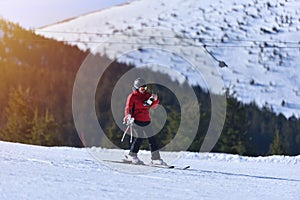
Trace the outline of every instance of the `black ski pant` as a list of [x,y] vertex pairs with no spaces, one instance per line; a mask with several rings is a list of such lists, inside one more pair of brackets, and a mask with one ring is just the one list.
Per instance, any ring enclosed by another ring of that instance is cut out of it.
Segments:
[[134,130],[134,136],[133,141],[130,148],[130,152],[129,154],[133,156],[136,156],[139,150],[144,138],[147,138],[149,143],[149,147],[151,152],[151,159],[154,160],[160,159],[160,155],[155,135],[153,135],[153,131],[152,127],[151,122],[147,122],[135,121],[135,126],[133,126]]

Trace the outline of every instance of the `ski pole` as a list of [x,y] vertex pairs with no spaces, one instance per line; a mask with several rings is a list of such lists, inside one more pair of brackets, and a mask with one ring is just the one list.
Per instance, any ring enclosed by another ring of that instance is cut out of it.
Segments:
[[128,131],[129,128],[130,130],[130,137],[131,135],[130,139],[130,143],[132,143],[133,134],[132,133],[132,127],[134,122],[134,118],[132,118],[134,117],[130,118],[127,124],[127,127],[122,137],[121,141],[122,143],[124,139],[126,134]]
[[129,128],[129,127],[128,125],[122,137],[121,141],[122,143],[124,139],[127,132]]
[[132,125],[130,125],[130,136],[131,134],[130,139],[130,143],[132,143],[132,136],[133,138],[132,131]]

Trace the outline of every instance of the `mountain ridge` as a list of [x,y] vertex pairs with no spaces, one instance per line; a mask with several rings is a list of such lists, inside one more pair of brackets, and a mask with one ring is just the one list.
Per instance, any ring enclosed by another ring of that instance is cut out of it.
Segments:
[[[215,61],[224,63],[229,67],[219,69],[220,74],[231,93],[236,95],[237,99],[245,103],[255,102],[261,107],[266,106],[271,108],[277,113],[282,113],[288,117],[293,116],[300,117],[300,86],[300,76],[297,67],[299,51],[299,41],[298,37],[300,30],[300,20],[296,17],[300,12],[300,3],[294,0],[289,2],[281,0],[271,2],[267,0],[261,1],[236,1],[232,0],[213,2],[209,2],[189,0],[184,2],[172,0],[172,4],[165,0],[155,1],[142,0],[135,1],[82,16],[67,22],[57,24],[36,30],[36,33],[77,46],[83,50],[91,49],[106,54],[111,58],[115,58],[118,51],[109,51],[112,46],[105,41],[113,41],[117,39],[125,45],[128,39],[133,37],[142,29],[157,27],[168,29],[175,34],[170,35],[148,36],[147,43],[154,39],[156,44],[166,41],[171,38],[180,49],[187,38],[196,47],[202,45]],[[169,55],[162,55],[161,52],[148,51],[147,55],[140,52],[134,55],[122,57],[122,61],[128,63],[134,63],[137,67],[149,64],[149,61],[158,60],[172,69],[187,77],[192,82],[199,81],[181,64],[175,61],[179,56]],[[136,37],[131,47],[136,50],[141,44],[141,38]],[[128,33],[133,34],[124,39],[120,39],[118,35],[124,35]],[[193,51],[193,57],[198,57],[197,52]],[[165,61],[161,61],[160,57],[166,57]],[[181,51],[183,56],[187,52]],[[174,38],[179,38],[175,42]]]

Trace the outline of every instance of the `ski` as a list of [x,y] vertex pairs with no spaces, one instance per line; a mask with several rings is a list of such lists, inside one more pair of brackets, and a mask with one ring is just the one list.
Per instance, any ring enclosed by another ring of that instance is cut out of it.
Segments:
[[175,166],[173,165],[160,165],[146,164],[146,166],[154,167],[161,168],[174,169],[175,169]]
[[135,165],[140,166],[153,167],[167,169],[172,169],[185,170],[190,168],[190,166],[188,165],[183,167],[179,167],[174,165],[161,165],[145,164],[146,163],[140,164],[134,164],[130,162],[123,161],[111,160],[102,160],[105,162],[109,162],[123,164]]
[[160,168],[171,169],[182,170],[186,170],[190,168],[190,166],[188,165],[183,167],[172,165],[165,165],[167,166],[162,165],[158,165],[146,164],[146,166],[155,167]]

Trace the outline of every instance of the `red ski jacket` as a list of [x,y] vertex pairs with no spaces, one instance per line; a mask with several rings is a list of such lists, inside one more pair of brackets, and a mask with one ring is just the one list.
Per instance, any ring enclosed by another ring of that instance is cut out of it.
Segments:
[[154,109],[158,106],[159,100],[160,99],[154,100],[151,106],[144,105],[144,102],[150,98],[151,96],[152,95],[148,92],[140,93],[139,91],[135,90],[128,96],[125,109],[125,116],[126,118],[128,114],[131,114],[132,118],[133,116],[135,120],[143,122],[149,122],[151,121],[150,117],[149,108],[155,108]]

